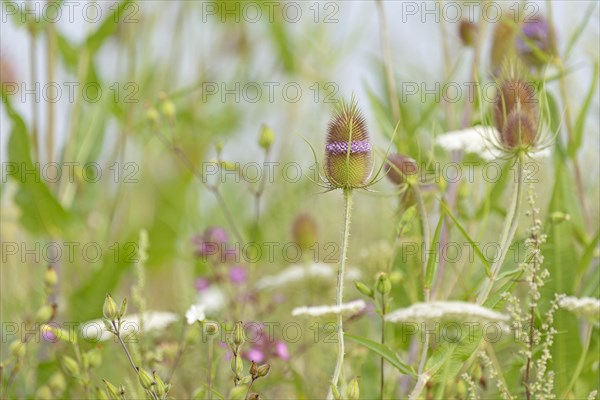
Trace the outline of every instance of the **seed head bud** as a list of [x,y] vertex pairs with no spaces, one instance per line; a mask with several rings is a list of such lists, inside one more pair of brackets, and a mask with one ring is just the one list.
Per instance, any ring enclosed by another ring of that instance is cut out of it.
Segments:
[[398,185],[408,182],[411,177],[416,176],[419,169],[415,160],[407,156],[395,153],[388,155],[385,167],[388,178],[394,183]]
[[56,285],[58,281],[58,277],[56,271],[53,267],[49,265],[44,275],[44,284],[48,287],[52,287]]
[[113,321],[118,315],[118,311],[117,306],[115,302],[109,293],[107,293],[105,299],[105,301],[103,307],[103,312],[104,318],[105,318],[110,321]]
[[249,373],[252,377],[254,379],[258,378],[257,377],[258,366],[252,359],[251,364],[251,365],[249,369]]
[[386,273],[382,272],[383,273],[380,273],[377,279],[376,287],[377,291],[381,294],[387,294],[391,291],[392,285],[391,281]]
[[233,371],[237,378],[238,377],[242,374],[243,370],[243,363],[240,354],[235,354],[232,358],[231,365],[232,373]]
[[127,310],[127,300],[125,297],[122,302],[121,306],[118,313],[118,319],[121,319],[125,314]]
[[16,340],[10,343],[9,349],[12,356],[16,358],[22,358],[26,353],[26,344],[20,340]]
[[210,321],[206,321],[203,325],[205,334],[209,335],[213,335],[217,333],[219,329],[218,323]]
[[36,322],[44,322],[49,321],[52,317],[54,313],[54,309],[52,306],[48,305],[44,305],[37,311],[35,319]]
[[307,250],[317,242],[317,238],[318,230],[317,224],[313,217],[308,214],[300,214],[295,218],[292,228],[292,236],[295,243],[299,246],[301,250]]
[[46,399],[50,399],[54,398],[54,397],[51,390],[47,385],[43,385],[36,390],[35,397],[37,399],[45,400]]
[[144,389],[149,390],[153,387],[152,386],[156,384],[153,378],[149,373],[142,369],[138,369],[138,379],[140,384]]
[[355,188],[365,186],[371,171],[371,148],[365,119],[353,98],[350,103],[340,102],[336,114],[329,124],[325,149],[325,160],[327,181],[332,188]]
[[456,383],[456,387],[455,387],[457,398],[466,398],[467,392],[467,387],[465,381],[461,379]]
[[569,221],[571,218],[570,214],[568,214],[558,211],[551,213],[551,221],[556,224],[559,223],[566,221]]
[[55,372],[50,378],[48,382],[48,384],[52,390],[58,393],[62,393],[66,388],[66,381],[64,375],[60,372]]
[[240,346],[244,343],[244,334],[243,323],[240,321],[238,321],[235,327],[233,341],[235,345],[239,347]]
[[261,128],[261,130],[259,138],[259,146],[265,150],[269,150],[273,143],[275,139],[275,136],[273,131],[267,126],[263,124]]
[[460,23],[459,28],[459,35],[464,46],[473,47],[477,40],[478,32],[478,28],[477,24],[467,20],[463,19]]
[[77,361],[72,358],[68,356],[63,356],[62,359],[62,363],[65,370],[69,375],[74,376],[78,376],[80,371]]
[[96,397],[95,398],[99,400],[108,400],[108,397],[105,391],[102,389],[98,387],[96,387],[96,389],[95,393]]
[[91,368],[95,368],[101,365],[102,363],[102,355],[99,349],[95,348],[94,348],[84,354],[86,357],[88,361],[88,363]]
[[155,391],[159,398],[163,398],[164,395],[168,392],[169,388],[169,386],[165,384],[163,380],[157,375],[155,371],[153,371],[153,376],[155,383]]
[[375,297],[374,296],[374,294],[373,290],[363,283],[358,281],[355,281],[355,286],[359,292],[371,298]]
[[360,391],[359,389],[358,378],[356,377],[351,380],[349,384],[348,383],[347,394],[348,400],[359,400],[360,396]]
[[121,391],[114,385],[107,381],[108,380],[102,379],[105,384],[111,400],[116,400],[121,399],[120,393]]
[[160,97],[162,101],[161,108],[161,112],[166,116],[168,120],[172,123],[175,121],[176,112],[176,108],[174,104],[167,96],[164,92],[162,93],[161,93]]
[[267,376],[269,372],[271,367],[270,364],[266,363],[268,364],[264,364],[258,367],[257,373],[258,377],[263,377]]
[[146,109],[146,118],[152,125],[156,125],[158,124],[160,119],[160,114],[154,107],[150,106]]

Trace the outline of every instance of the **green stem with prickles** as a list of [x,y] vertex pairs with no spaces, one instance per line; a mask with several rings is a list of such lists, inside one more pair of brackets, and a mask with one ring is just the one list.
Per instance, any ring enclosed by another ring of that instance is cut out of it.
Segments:
[[523,185],[524,161],[524,154],[520,152],[516,164],[516,178],[515,187],[508,212],[505,221],[504,226],[500,240],[500,253],[494,262],[491,267],[491,276],[485,282],[477,298],[477,304],[483,305],[489,295],[498,275],[516,231],[518,223],[521,200],[521,196]]
[[[350,227],[352,202],[352,188],[344,188],[345,210],[345,218],[343,238],[342,251],[340,257],[337,282],[336,300],[336,304],[339,308],[343,302],[343,298],[344,278]],[[344,358],[344,343],[343,320],[342,314],[340,313],[337,318],[338,328],[338,351],[336,364],[333,375],[331,384],[336,388],[342,371]],[[327,399],[329,400],[333,400],[333,392],[330,387]]]

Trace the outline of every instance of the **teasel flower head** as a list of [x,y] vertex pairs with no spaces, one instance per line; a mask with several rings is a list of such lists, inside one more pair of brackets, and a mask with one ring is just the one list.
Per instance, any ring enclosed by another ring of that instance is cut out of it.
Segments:
[[353,97],[349,103],[340,101],[335,114],[328,127],[325,151],[325,167],[326,181],[331,189],[346,189],[363,188],[368,185],[368,180],[371,174],[371,147],[365,119]]
[[318,238],[318,227],[314,218],[310,215],[306,213],[302,213],[297,216],[294,221],[292,227],[292,233],[293,241],[303,250],[307,250],[317,242]]
[[385,166],[385,170],[389,179],[398,186],[406,183],[416,175],[418,170],[417,162],[408,156],[396,153],[390,153],[387,158],[387,162]]
[[556,53],[554,44],[552,39],[553,35],[552,27],[544,17],[540,15],[536,15],[535,17],[526,19],[522,24],[519,36],[516,39],[516,46],[518,54],[526,64],[532,67],[540,67],[544,65],[549,57]]
[[540,103],[542,99],[538,95],[538,86],[533,82],[525,79],[521,66],[512,62],[507,62],[498,83],[498,92],[493,107],[493,122],[499,133],[497,146],[505,153],[510,154],[521,152],[527,152],[538,149],[541,142],[541,126]]
[[501,69],[502,65],[505,60],[514,58],[516,54],[515,40],[518,34],[518,30],[517,17],[511,12],[506,12],[495,26],[493,33],[491,50],[490,55],[491,66],[494,74],[498,73]]

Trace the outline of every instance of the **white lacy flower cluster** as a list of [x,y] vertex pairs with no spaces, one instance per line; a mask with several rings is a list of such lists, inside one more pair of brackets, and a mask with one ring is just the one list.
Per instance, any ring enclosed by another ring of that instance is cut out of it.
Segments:
[[339,306],[335,305],[328,305],[309,307],[304,306],[295,308],[292,312],[292,316],[298,316],[305,315],[317,317],[317,316],[332,315],[336,315],[346,313],[356,313],[365,309],[367,304],[362,300],[357,300],[348,303],[344,303]]
[[565,296],[560,299],[559,304],[560,307],[592,321],[596,321],[600,320],[600,299],[588,297],[584,297],[580,298],[569,296]]
[[[121,336],[126,337],[140,332],[142,328],[147,332],[155,330],[162,330],[178,320],[178,315],[170,312],[156,311],[149,311],[142,314],[133,314],[124,316],[121,323]],[[82,337],[87,340],[96,341],[107,341],[114,335],[108,331],[102,318],[84,323],[80,329]]]
[[[444,133],[436,138],[436,144],[448,151],[463,151],[467,153],[477,154],[486,161],[491,161],[502,156],[501,152],[496,147],[498,142],[499,132],[494,126],[475,126],[470,128]],[[537,158],[546,157],[550,155],[549,149],[543,149],[529,154]]]
[[390,313],[385,317],[386,321],[395,323],[402,322],[423,322],[427,323],[445,320],[473,321],[486,322],[503,322],[509,320],[508,316],[487,308],[472,303],[457,301],[434,301],[426,303],[416,303],[406,308],[396,310]]
[[[278,274],[263,277],[257,281],[256,286],[258,290],[268,289],[285,286],[290,283],[303,280],[311,277],[328,279],[335,277],[335,271],[332,265],[324,263],[314,263],[309,265],[304,265],[296,264],[288,267]],[[351,280],[360,279],[360,272],[355,268],[350,268],[346,275],[346,279]]]

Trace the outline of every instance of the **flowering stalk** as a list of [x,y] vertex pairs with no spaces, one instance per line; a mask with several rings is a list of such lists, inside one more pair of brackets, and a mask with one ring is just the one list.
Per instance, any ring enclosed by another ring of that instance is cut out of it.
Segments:
[[[352,188],[344,188],[345,210],[345,218],[343,238],[342,249],[339,264],[337,284],[336,295],[336,304],[339,308],[343,302],[344,276],[350,227],[352,202]],[[332,386],[337,387],[338,382],[342,371],[344,359],[344,343],[343,320],[342,312],[337,315],[338,331],[338,351],[337,358],[332,380]],[[329,400],[333,399],[333,392],[330,387],[327,399]]]
[[514,237],[516,231],[521,203],[521,196],[523,184],[524,160],[524,153],[519,151],[516,163],[516,180],[512,198],[507,212],[501,237],[499,249],[500,253],[496,258],[491,267],[491,275],[485,282],[477,298],[477,304],[484,304],[497,278],[500,269],[508,252],[508,249]]

